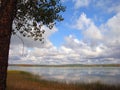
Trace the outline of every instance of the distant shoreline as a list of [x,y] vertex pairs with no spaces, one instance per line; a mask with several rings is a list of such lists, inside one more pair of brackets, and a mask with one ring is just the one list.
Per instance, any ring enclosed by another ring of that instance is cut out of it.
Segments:
[[89,64],[84,65],[86,64],[70,64],[56,65],[44,65],[30,64],[9,64],[9,66],[18,66],[31,67],[120,67],[120,64],[90,64],[88,65]]

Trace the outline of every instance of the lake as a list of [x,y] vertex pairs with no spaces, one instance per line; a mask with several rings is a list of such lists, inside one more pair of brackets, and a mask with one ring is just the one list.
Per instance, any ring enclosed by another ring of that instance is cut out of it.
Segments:
[[63,82],[70,83],[78,83],[76,82],[83,83],[88,83],[99,82],[103,83],[108,84],[120,85],[120,67],[30,67],[14,66],[10,66],[9,65],[8,70],[20,70],[30,72],[34,74],[40,75],[42,79],[51,80]]

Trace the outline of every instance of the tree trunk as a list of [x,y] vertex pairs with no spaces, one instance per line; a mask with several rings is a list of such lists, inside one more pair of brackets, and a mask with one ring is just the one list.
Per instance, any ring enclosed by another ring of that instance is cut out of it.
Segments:
[[12,24],[14,17],[14,13],[16,12],[14,12],[16,8],[16,1],[18,0],[2,0],[1,6],[0,9],[0,90],[5,90],[6,88],[6,79],[7,75],[8,59],[9,50],[10,40],[12,28]]

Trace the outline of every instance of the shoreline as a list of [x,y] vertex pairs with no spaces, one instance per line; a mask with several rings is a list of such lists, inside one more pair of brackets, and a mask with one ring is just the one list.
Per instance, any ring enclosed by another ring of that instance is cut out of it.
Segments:
[[89,65],[85,64],[68,64],[54,65],[41,65],[35,64],[37,65],[31,64],[9,64],[9,66],[17,66],[30,67],[120,67],[120,64],[87,64]]
[[27,72],[14,70],[10,70],[9,72],[8,70],[7,85],[7,90],[120,90],[120,85],[116,86],[117,85],[109,85],[103,84],[99,82],[92,83],[88,84],[82,83],[68,83],[70,84],[54,81],[49,81],[41,79],[40,76],[31,74],[32,73]]

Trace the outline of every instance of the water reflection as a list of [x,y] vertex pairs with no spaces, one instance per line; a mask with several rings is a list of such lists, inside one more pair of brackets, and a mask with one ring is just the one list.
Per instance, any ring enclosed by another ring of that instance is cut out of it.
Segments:
[[31,72],[35,74],[37,74],[41,76],[42,76],[43,79],[52,80],[63,81],[68,83],[70,82],[75,83],[77,82],[84,83],[82,82],[87,83],[97,82],[95,81],[101,82],[107,84],[120,84],[120,67],[73,67],[75,68],[71,67],[21,67],[15,66],[11,66],[10,65],[9,70],[21,70]]

